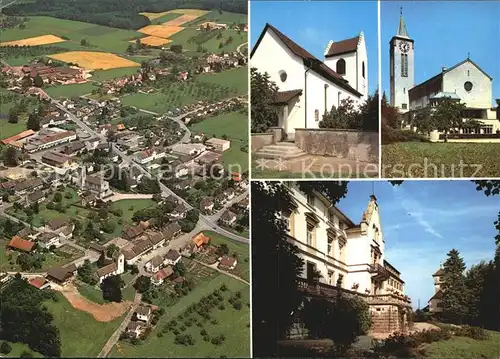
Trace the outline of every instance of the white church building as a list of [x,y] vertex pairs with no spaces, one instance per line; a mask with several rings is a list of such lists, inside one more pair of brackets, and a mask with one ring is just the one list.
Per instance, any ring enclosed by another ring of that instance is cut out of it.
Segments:
[[[400,113],[407,114],[406,125],[411,121],[419,111],[430,109],[444,99],[451,99],[465,104],[466,108],[463,114],[463,120],[473,119],[481,123],[480,128],[451,129],[453,133],[480,134],[486,135],[500,133],[500,111],[492,106],[492,77],[468,57],[459,63],[448,68],[444,66],[438,74],[415,86],[414,78],[415,68],[415,41],[410,38],[401,12],[399,25],[397,33],[390,41],[390,103],[399,109]],[[436,130],[434,136],[439,135]]]
[[366,45],[363,32],[353,38],[337,42],[331,41],[326,46],[323,61],[317,58],[270,24],[266,24],[255,45],[251,52],[251,67],[256,68],[259,73],[268,73],[271,81],[277,84],[279,91],[274,103],[277,107],[279,120],[278,126],[282,128],[289,139],[293,139],[296,128],[318,128],[324,112],[331,110],[332,106],[338,106],[344,98],[352,98],[358,106],[366,99],[368,94],[368,66]]
[[284,182],[290,191],[296,208],[290,213],[283,213],[282,217],[288,222],[288,236],[290,241],[298,247],[300,255],[304,261],[301,285],[311,293],[329,293],[340,288],[348,294],[360,296],[369,303],[375,331],[391,332],[395,330],[405,330],[407,315],[411,309],[411,300],[405,294],[405,282],[401,279],[399,271],[389,263],[385,255],[385,241],[381,225],[378,203],[375,196],[371,195],[359,223],[355,223],[321,193],[306,194],[293,182]]

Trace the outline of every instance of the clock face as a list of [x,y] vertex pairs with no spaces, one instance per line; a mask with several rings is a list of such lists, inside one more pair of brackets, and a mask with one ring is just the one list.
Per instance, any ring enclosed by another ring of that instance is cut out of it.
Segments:
[[408,52],[410,48],[409,44],[406,42],[400,42],[399,46],[400,50],[404,53]]

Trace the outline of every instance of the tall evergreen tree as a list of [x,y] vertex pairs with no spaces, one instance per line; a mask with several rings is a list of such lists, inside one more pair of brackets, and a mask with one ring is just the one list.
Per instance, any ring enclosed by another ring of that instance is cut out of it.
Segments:
[[467,317],[468,312],[467,303],[468,298],[466,282],[464,272],[466,267],[462,257],[461,259],[458,250],[453,249],[448,253],[448,257],[443,266],[444,274],[441,288],[443,292],[442,304],[443,310],[443,318],[452,323],[458,324],[462,324]]
[[266,73],[262,74],[258,72],[256,68],[251,68],[251,89],[252,93],[251,100],[251,131],[257,133],[266,132],[269,127],[276,126],[278,123],[278,118],[276,109],[273,105],[273,101],[276,99],[276,95],[278,91],[278,86],[274,82],[270,80],[270,76]]

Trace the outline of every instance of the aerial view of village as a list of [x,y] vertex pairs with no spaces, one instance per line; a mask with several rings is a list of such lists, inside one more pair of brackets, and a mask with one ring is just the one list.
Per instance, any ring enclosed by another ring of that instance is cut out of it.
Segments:
[[247,1],[192,0],[187,7],[182,0],[75,0],[17,0],[0,2],[0,332],[0,357],[250,357],[250,337],[248,152]]

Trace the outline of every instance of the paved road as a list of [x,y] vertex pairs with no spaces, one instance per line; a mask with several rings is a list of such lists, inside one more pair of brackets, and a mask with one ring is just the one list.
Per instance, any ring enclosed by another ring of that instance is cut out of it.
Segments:
[[142,296],[140,293],[136,292],[133,305],[123,321],[120,325],[108,340],[98,355],[98,358],[105,358],[116,344],[117,343],[122,332],[124,332],[132,317],[135,311],[141,302]]
[[117,202],[115,201],[125,200],[150,199],[154,196],[150,194],[143,194],[115,193],[113,196],[106,198],[106,201]]
[[243,43],[239,45],[238,45],[237,49],[236,49],[238,53],[242,56],[246,56],[246,54],[244,54],[241,50],[242,47],[248,44],[248,42],[244,42],[246,43]]

